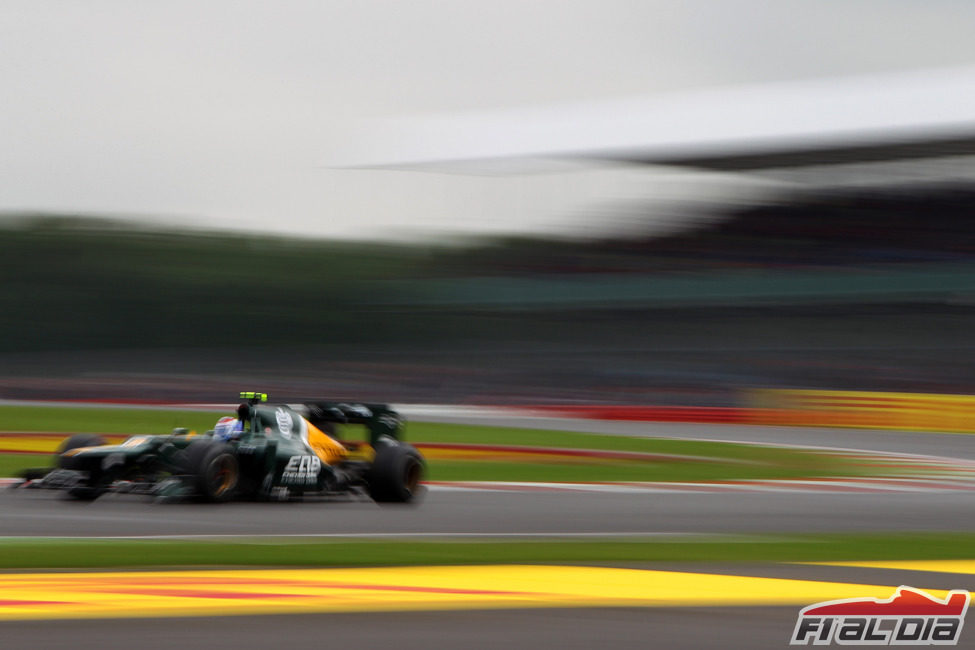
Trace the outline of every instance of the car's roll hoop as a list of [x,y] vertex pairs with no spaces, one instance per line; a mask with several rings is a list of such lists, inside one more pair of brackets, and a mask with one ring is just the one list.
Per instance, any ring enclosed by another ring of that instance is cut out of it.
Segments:
[[240,399],[246,400],[251,406],[253,406],[263,402],[267,402],[268,397],[266,393],[251,391],[242,391],[240,394]]

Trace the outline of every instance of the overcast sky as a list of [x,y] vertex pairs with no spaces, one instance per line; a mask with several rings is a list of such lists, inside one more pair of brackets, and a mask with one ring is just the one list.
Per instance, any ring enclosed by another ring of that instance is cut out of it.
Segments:
[[0,12],[0,211],[41,210],[123,214],[193,223],[347,237],[389,236],[405,229],[510,230],[553,227],[590,217],[596,207],[621,200],[690,196],[696,184],[683,173],[601,169],[523,176],[474,176],[328,168],[324,163],[362,119],[557,104],[657,94],[692,88],[957,65],[975,62],[975,3],[965,0],[452,0],[377,0],[132,2],[4,0]]

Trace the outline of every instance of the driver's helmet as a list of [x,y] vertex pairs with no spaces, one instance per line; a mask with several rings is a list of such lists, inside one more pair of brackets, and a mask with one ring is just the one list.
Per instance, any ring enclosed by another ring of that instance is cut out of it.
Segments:
[[236,418],[231,416],[226,416],[219,419],[214,428],[215,437],[225,441],[237,438],[242,430],[242,422]]

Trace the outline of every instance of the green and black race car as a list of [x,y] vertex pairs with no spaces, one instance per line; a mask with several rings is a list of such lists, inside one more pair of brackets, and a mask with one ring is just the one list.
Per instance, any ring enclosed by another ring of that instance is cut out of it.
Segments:
[[[98,435],[78,434],[62,443],[56,456],[56,468],[28,483],[29,487],[60,489],[74,499],[92,500],[109,491],[138,492],[166,499],[195,498],[216,503],[237,498],[264,499],[284,499],[304,495],[366,494],[378,502],[409,502],[417,496],[426,464],[417,450],[401,440],[402,418],[387,405],[339,402],[310,402],[294,405],[268,405],[266,393],[243,392],[237,418],[223,418],[234,426],[198,434],[180,428],[167,435],[132,436],[120,444],[108,446]],[[362,425],[368,430],[368,442],[342,441],[335,433],[338,424]]]

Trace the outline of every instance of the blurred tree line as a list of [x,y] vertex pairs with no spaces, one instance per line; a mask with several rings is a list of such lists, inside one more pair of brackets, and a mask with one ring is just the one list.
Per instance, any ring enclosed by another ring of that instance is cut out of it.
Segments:
[[69,217],[36,217],[11,220],[2,231],[0,243],[0,350],[22,350],[221,346],[287,341],[298,343],[333,338],[354,341],[371,335],[365,299],[374,281],[408,274],[423,261],[424,251],[412,248],[375,245],[330,243],[263,236],[200,232],[172,232],[149,230],[108,221]]

